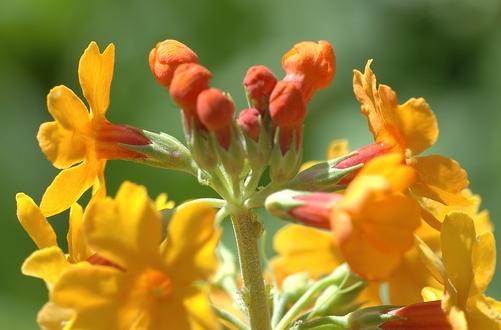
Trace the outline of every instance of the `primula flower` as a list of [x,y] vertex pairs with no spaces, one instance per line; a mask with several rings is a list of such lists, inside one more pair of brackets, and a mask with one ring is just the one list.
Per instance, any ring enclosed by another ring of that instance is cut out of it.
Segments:
[[455,330],[472,329],[501,329],[501,303],[483,294],[494,275],[496,258],[495,240],[492,231],[477,235],[473,218],[463,212],[452,212],[447,215],[442,226],[441,239],[442,259],[438,258],[427,246],[421,243],[420,247],[428,268],[438,281],[442,283],[444,288],[444,293],[433,288],[424,288],[423,293],[425,300],[433,301],[441,298],[442,309],[447,313],[449,321]]
[[[355,69],[354,73],[353,84],[354,93],[361,105],[361,111],[368,120],[370,130],[374,137],[376,145],[381,153],[390,151],[405,154],[407,163],[416,169],[417,178],[410,188],[413,194],[434,200],[447,205],[465,206],[468,202],[462,195],[462,191],[468,187],[467,174],[456,161],[439,155],[417,156],[434,144],[438,136],[438,126],[434,115],[429,106],[423,98],[411,98],[403,104],[398,104],[396,93],[388,86],[383,84],[377,85],[375,76],[370,67],[372,61],[368,61],[363,74]],[[433,226],[438,226],[430,221]]]
[[74,311],[75,317],[69,329],[175,329],[218,329],[217,321],[209,305],[207,292],[201,285],[216,269],[215,249],[219,236],[214,226],[215,211],[202,203],[192,203],[178,208],[168,226],[166,240],[161,243],[162,231],[161,219],[154,203],[149,200],[145,188],[126,182],[120,188],[115,199],[107,198],[92,200],[86,211],[84,229],[89,246],[100,255],[120,267],[106,267],[87,264],[79,264],[66,271],[57,282],[51,293],[51,302]]
[[83,93],[90,107],[90,112],[81,100],[70,89],[63,85],[53,88],[47,96],[47,104],[49,112],[55,120],[41,125],[37,136],[41,149],[56,168],[62,169],[43,195],[40,207],[44,215],[49,216],[62,212],[76,202],[87,189],[94,185],[94,193],[104,196],[105,192],[104,170],[107,159],[132,159],[144,157],[140,154],[129,150],[121,145],[144,145],[149,144],[149,140],[137,130],[124,125],[116,125],[109,122],[105,117],[109,102],[110,85],[112,79],[114,59],[114,47],[112,43],[100,54],[97,44],[92,42],[84,52],[79,63],[79,78]]

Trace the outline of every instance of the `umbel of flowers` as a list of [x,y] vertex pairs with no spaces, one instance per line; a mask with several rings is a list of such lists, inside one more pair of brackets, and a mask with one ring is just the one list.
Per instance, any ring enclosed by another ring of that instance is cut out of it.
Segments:
[[[362,113],[367,119],[374,140],[350,153],[346,141],[338,140],[329,147],[327,160],[303,163],[303,126],[310,100],[333,81],[336,68],[334,50],[327,41],[297,43],[282,56],[283,77],[279,77],[264,65],[251,65],[242,80],[248,104],[240,110],[227,93],[211,85],[212,73],[201,64],[197,54],[178,40],[160,41],[149,53],[149,64],[154,77],[181,110],[185,144],[170,135],[110,122],[106,117],[114,64],[114,47],[111,43],[102,53],[93,41],[84,52],[79,62],[78,77],[86,103],[69,88],[59,85],[49,92],[46,105],[54,121],[41,124],[37,137],[42,151],[56,168],[62,169],[46,190],[39,204],[22,192],[17,195],[17,217],[37,248],[22,264],[22,273],[44,280],[50,296],[36,318],[41,329],[109,330],[208,329],[270,330],[305,329],[501,329],[501,303],[484,293],[494,273],[496,257],[495,242],[488,213],[480,210],[480,198],[468,190],[467,174],[456,161],[440,155],[421,155],[437,141],[439,127],[429,106],[423,98],[412,98],[401,104],[391,87],[377,83],[369,60],[363,73],[355,70],[352,85]],[[221,198],[200,198],[175,206],[164,193],[152,201],[145,187],[125,181],[113,198],[107,195],[105,183],[105,162],[120,159],[188,173],[202,185],[211,187]],[[272,216],[294,222],[281,228],[272,239],[276,255],[269,261],[260,250],[267,225],[256,216],[256,209],[264,207]],[[63,251],[48,218],[69,209],[67,247]],[[231,219],[238,249],[238,260],[220,240],[223,220]],[[92,187],[91,199],[84,208],[78,203],[82,195]]]

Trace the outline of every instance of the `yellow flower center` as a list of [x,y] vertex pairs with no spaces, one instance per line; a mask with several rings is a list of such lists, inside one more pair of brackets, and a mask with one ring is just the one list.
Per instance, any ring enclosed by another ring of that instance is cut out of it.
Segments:
[[147,269],[140,275],[137,281],[136,286],[137,293],[138,293],[148,300],[153,299],[163,299],[167,298],[172,295],[173,288],[171,280],[168,275],[163,272],[159,270],[153,269]]

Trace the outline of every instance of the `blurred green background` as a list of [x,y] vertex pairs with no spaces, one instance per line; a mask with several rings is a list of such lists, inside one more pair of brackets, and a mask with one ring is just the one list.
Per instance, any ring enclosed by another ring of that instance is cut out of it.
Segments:
[[[247,68],[258,63],[268,65],[280,76],[280,57],[297,41],[326,39],[334,45],[337,56],[337,75],[331,87],[317,94],[311,103],[305,130],[305,159],[322,159],[331,138],[348,138],[353,149],[372,141],[366,123],[353,96],[351,84],[353,67],[362,69],[367,59],[374,58],[373,68],[379,80],[393,86],[402,102],[412,96],[425,96],[438,117],[441,130],[440,139],[431,151],[455,158],[469,171],[472,189],[483,196],[483,207],[490,210],[494,223],[499,225],[501,217],[501,97],[501,2],[497,0],[428,0],[418,1],[384,0],[377,1],[313,0],[246,1],[242,0],[150,1],[129,1],[5,0],[0,3],[0,90],[1,172],[0,303],[0,329],[35,329],[36,312],[46,300],[46,291],[41,281],[21,276],[19,269],[22,262],[34,249],[34,245],[19,225],[15,213],[15,192],[23,191],[38,201],[56,172],[40,151],[35,137],[39,125],[49,119],[44,98],[51,87],[63,83],[81,94],[77,78],[77,66],[80,55],[91,40],[97,41],[103,49],[110,41],[116,44],[116,61],[109,117],[111,121],[167,132],[182,138],[179,113],[164,91],[152,78],[147,63],[148,52],[157,41],[169,38],[181,40],[197,52],[202,61],[214,74],[213,86],[229,91],[241,108],[245,105],[241,81]],[[174,201],[212,195],[208,189],[200,188],[194,179],[186,175],[123,162],[110,162],[107,171],[109,193],[114,194],[119,184],[126,179],[148,186],[152,197],[165,190]],[[489,290],[490,295],[501,299],[501,275],[499,271]],[[66,214],[53,220],[60,232],[64,231]],[[278,220],[265,219],[269,229],[283,225]]]

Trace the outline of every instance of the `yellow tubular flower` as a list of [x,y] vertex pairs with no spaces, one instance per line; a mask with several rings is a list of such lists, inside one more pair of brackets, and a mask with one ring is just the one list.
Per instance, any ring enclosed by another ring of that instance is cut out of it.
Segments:
[[424,288],[423,293],[425,300],[434,300],[442,298],[442,307],[449,317],[451,324],[455,330],[464,329],[501,329],[501,303],[484,295],[485,291],[493,276],[495,269],[496,255],[494,235],[490,232],[485,232],[477,236],[474,221],[469,215],[463,212],[453,212],[447,215],[443,223],[441,235],[442,259],[437,258],[423,243],[420,247],[427,265],[432,273],[444,286],[444,294],[432,288]]
[[[430,147],[436,142],[438,135],[438,127],[435,116],[423,98],[411,98],[403,104],[398,104],[396,93],[389,86],[381,84],[377,86],[376,78],[370,67],[372,60],[367,63],[364,74],[357,70],[354,71],[353,86],[355,95],[361,105],[361,112],[368,118],[369,127],[374,137],[376,143],[382,143],[392,150],[406,155],[407,162],[417,170],[417,178],[410,190],[416,195],[431,199],[447,205],[465,206],[469,202],[462,196],[462,191],[468,187],[467,174],[456,161],[439,155],[421,156],[415,157]],[[432,220],[426,218],[436,229],[440,224],[433,224]]]
[[214,228],[215,211],[204,204],[191,203],[178,208],[169,225],[166,241],[161,244],[161,228],[160,215],[154,203],[149,200],[145,188],[131,183],[124,183],[120,188],[115,199],[110,198],[96,199],[91,202],[85,214],[84,228],[89,245],[101,256],[120,267],[106,267],[80,264],[64,273],[51,292],[51,301],[62,307],[72,309],[75,313],[74,322],[68,329],[191,329],[218,329],[217,321],[210,308],[207,294],[200,282],[208,279],[216,267],[215,249],[220,235]]
[[119,144],[143,145],[150,143],[144,136],[135,130],[126,126],[110,124],[105,117],[109,102],[110,87],[113,73],[114,57],[114,45],[110,44],[101,54],[96,43],[92,42],[84,52],[79,62],[79,80],[84,95],[90,107],[90,112],[79,97],[67,87],[62,85],[52,88],[47,97],[48,112],[54,117],[55,121],[43,123],[40,127],[37,137],[41,149],[54,166],[62,170],[47,189],[42,199],[40,207],[44,215],[49,216],[56,214],[70,207],[89,187],[94,186],[94,192],[104,197],[105,193],[104,171],[106,159],[133,158],[139,158],[139,154],[127,150]]

